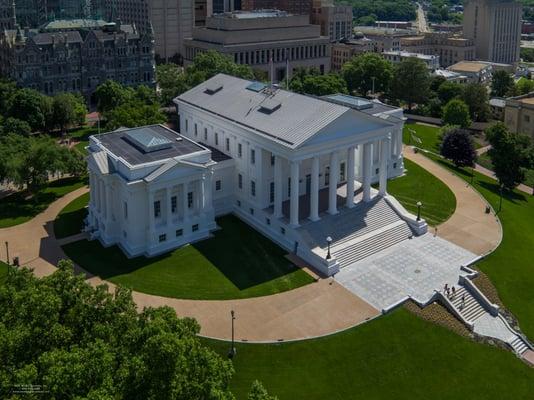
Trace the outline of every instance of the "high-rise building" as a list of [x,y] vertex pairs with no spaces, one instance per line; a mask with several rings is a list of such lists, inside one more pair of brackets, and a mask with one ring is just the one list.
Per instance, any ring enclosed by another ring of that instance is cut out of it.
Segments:
[[332,42],[340,41],[340,40],[352,38],[352,20],[353,22],[352,6],[348,5],[334,5],[332,1],[314,0],[313,4],[313,8],[311,16],[311,24],[321,25],[321,34],[324,36],[329,36]]
[[312,11],[312,4],[313,0],[240,0],[241,4],[241,9],[244,11],[264,10],[269,9],[275,9],[288,12],[288,13],[296,15],[310,15]]
[[511,64],[519,61],[522,9],[521,4],[511,0],[464,0],[463,32],[465,37],[474,40],[476,51],[476,58],[482,60],[500,63],[506,63]]
[[15,12],[15,5],[14,0],[0,0],[0,30],[10,29],[14,29],[16,23]]

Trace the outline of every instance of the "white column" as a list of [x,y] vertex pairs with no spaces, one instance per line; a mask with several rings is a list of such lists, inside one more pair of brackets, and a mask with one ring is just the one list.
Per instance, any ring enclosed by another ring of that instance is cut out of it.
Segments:
[[313,221],[319,220],[319,166],[319,157],[315,156],[312,160],[311,180],[310,197],[310,214],[309,219]]
[[111,185],[107,183],[105,184],[106,194],[106,198],[105,196],[106,204],[106,209],[107,217],[109,220],[113,220],[114,215],[113,210],[113,205],[112,194]]
[[354,191],[355,169],[355,149],[352,145],[348,150],[347,159],[347,187],[346,206],[350,208],[354,207]]
[[188,219],[189,210],[188,209],[188,182],[184,182],[182,185],[182,195],[183,213],[183,217],[182,217],[184,221]]
[[172,223],[172,203],[171,199],[172,195],[172,187],[168,188],[165,189],[166,197],[166,203],[167,207],[166,212],[166,223],[169,227]]
[[[149,190],[148,195],[148,222],[149,230],[152,236],[154,229],[155,222],[154,217],[154,192],[153,192]],[[150,240],[151,242],[152,238],[150,235]]]
[[206,202],[207,184],[207,178],[206,174],[203,174],[201,180],[199,194],[200,192],[199,199],[199,206],[200,210],[204,211],[206,207]]
[[328,213],[332,215],[337,214],[337,185],[339,177],[339,164],[338,155],[336,151],[332,152],[330,157],[329,186],[329,204]]
[[399,131],[395,133],[396,137],[396,154],[394,154],[398,157],[400,157],[402,153],[402,130],[399,130]]
[[212,205],[213,199],[213,194],[212,196],[213,190],[213,173],[214,173],[212,169],[208,169],[206,176],[205,184],[206,186],[204,190],[204,209],[209,209],[213,208],[213,203]]
[[371,182],[372,174],[371,176],[372,160],[372,143],[368,142],[363,145],[363,161],[362,159],[363,165],[363,201],[368,203],[371,199]]
[[379,190],[379,194],[383,196],[387,193],[388,163],[390,148],[390,141],[389,137],[382,140],[380,146],[381,146],[380,150],[380,161]]
[[282,218],[283,189],[282,172],[282,158],[279,156],[275,156],[274,181],[275,186],[274,191],[275,191],[274,196],[274,218]]
[[291,181],[290,204],[290,223],[293,227],[297,227],[299,222],[299,161],[291,161]]

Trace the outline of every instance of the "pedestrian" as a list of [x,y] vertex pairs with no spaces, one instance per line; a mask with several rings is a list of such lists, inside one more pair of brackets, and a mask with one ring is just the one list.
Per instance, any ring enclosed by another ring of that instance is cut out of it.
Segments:
[[444,291],[447,292],[448,290],[448,284],[446,283],[444,287]]
[[462,295],[461,302],[461,309],[463,309],[465,305],[465,295]]
[[455,286],[453,284],[452,289],[452,298],[454,301],[454,299],[456,292]]

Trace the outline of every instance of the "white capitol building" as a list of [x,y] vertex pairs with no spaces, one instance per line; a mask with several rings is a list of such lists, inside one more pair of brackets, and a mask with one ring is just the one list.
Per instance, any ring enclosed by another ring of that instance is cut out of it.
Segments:
[[[123,129],[91,137],[89,146],[90,200],[87,229],[106,246],[117,244],[129,256],[153,256],[210,236],[210,232],[218,229],[215,217],[232,213],[289,251],[293,252],[324,274],[331,275],[343,267],[405,239],[426,232],[426,223],[410,214],[393,198],[387,195],[387,179],[403,175],[402,141],[403,111],[380,103],[345,95],[335,95],[319,98],[297,94],[259,83],[219,74],[174,99],[179,117],[180,134],[161,125]],[[329,255],[327,238],[331,239]],[[370,185],[377,182],[378,190]]]

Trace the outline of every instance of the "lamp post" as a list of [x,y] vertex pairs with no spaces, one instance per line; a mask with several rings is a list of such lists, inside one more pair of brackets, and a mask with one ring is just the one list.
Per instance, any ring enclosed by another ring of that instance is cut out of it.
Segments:
[[374,98],[375,92],[375,79],[377,79],[373,76],[372,78],[371,76],[372,82],[372,94]]
[[419,200],[416,204],[418,209],[417,212],[417,221],[420,221],[421,219],[421,212],[422,202],[420,201]]
[[332,239],[329,235],[326,239],[328,247],[328,249],[326,258],[328,261],[331,257],[330,248],[332,241]]
[[229,351],[228,356],[230,359],[234,357],[236,353],[234,338],[234,326],[235,314],[234,310],[231,310],[231,347]]
[[6,252],[7,264],[10,265],[9,249],[9,245],[8,241],[5,241]]

